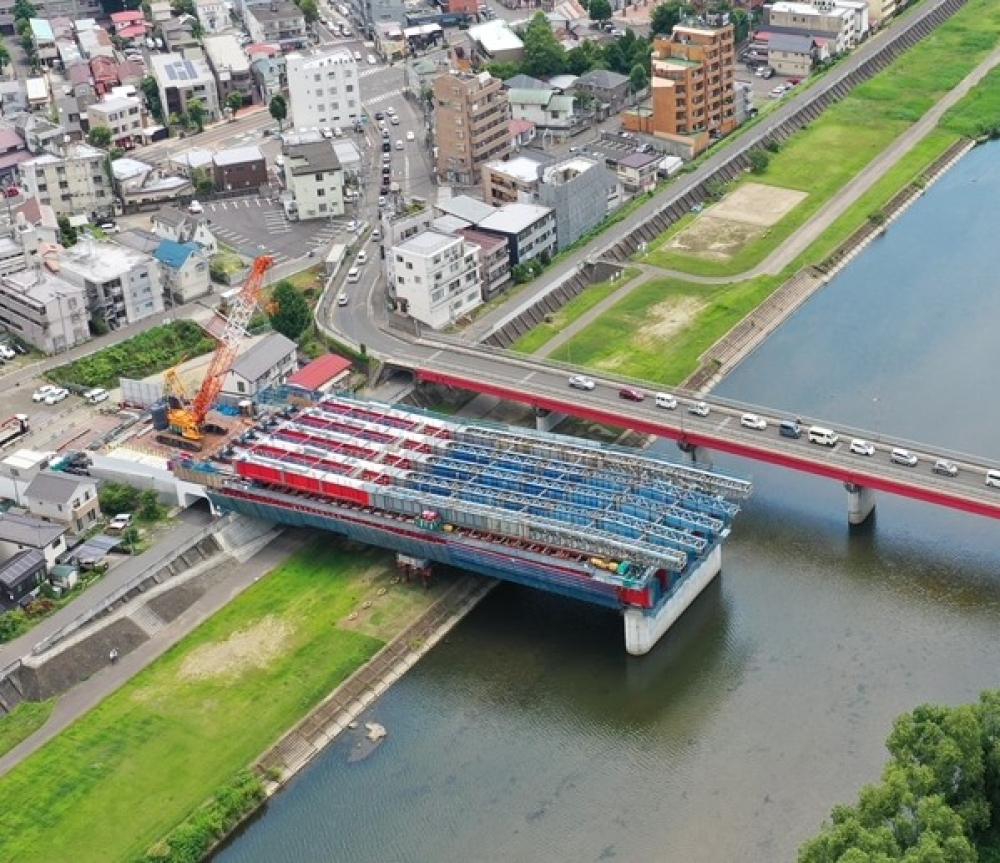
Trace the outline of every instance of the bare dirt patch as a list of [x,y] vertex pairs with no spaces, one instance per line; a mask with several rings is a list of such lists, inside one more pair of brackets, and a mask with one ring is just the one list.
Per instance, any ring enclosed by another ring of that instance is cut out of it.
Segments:
[[767,227],[775,224],[803,200],[809,194],[803,191],[755,183],[744,183],[727,195],[719,202],[706,210],[705,214],[714,218]]
[[293,628],[286,622],[269,615],[248,628],[234,633],[225,641],[202,645],[193,651],[183,662],[178,673],[182,679],[193,680],[226,677],[237,677],[246,671],[265,667],[280,654]]
[[702,213],[694,222],[670,240],[663,248],[684,254],[712,260],[728,260],[749,242],[764,234],[765,228],[745,222],[728,221]]
[[704,300],[691,296],[680,296],[667,299],[649,308],[645,321],[636,333],[635,341],[644,346],[653,346],[668,339],[676,333],[685,329],[705,305]]

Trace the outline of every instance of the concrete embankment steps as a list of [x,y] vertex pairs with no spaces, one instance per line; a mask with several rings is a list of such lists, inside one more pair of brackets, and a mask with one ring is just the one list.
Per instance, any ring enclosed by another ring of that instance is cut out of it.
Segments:
[[146,604],[140,604],[128,614],[128,618],[148,637],[151,637],[166,625],[165,621],[161,618]]
[[220,548],[239,562],[244,563],[252,557],[281,533],[282,528],[264,520],[239,515],[233,517],[229,524],[215,535]]

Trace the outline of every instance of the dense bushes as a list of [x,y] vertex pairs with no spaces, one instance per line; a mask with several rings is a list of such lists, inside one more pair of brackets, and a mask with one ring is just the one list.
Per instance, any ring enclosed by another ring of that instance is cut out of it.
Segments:
[[830,822],[800,850],[799,863],[851,863],[903,861],[907,863],[970,863],[997,859],[997,822],[1000,818],[1000,691],[983,692],[978,704],[951,708],[926,704],[897,719],[886,745],[891,755],[880,784],[864,787],[857,804],[834,807]]
[[230,783],[218,791],[210,802],[196,811],[140,859],[140,863],[200,863],[215,843],[226,837],[239,822],[256,810],[266,797],[262,781],[252,771],[246,770],[236,775]]
[[196,324],[186,319],[154,328],[79,360],[50,370],[46,375],[52,382],[65,386],[97,387],[112,388],[118,386],[118,379],[122,377],[139,379],[174,366],[186,358],[191,358],[214,350],[216,342]]

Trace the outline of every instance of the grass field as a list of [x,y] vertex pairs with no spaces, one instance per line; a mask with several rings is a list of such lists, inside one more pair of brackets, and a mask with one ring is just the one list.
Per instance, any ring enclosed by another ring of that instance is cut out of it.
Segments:
[[0,718],[0,756],[4,755],[44,725],[48,719],[55,705],[55,698],[42,702],[22,702],[10,713]]
[[371,593],[371,580],[389,558],[382,552],[346,548],[331,537],[306,548],[232,602],[112,696],[0,780],[0,796],[4,801],[4,828],[0,835],[0,860],[74,862],[132,860],[209,797],[217,787],[260,754],[381,646],[383,640],[341,627],[347,614]]

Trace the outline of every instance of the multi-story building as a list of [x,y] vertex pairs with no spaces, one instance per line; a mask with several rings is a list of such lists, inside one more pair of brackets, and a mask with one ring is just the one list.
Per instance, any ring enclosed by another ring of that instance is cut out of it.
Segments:
[[388,255],[389,291],[399,312],[435,329],[439,329],[455,322],[482,303],[477,247],[460,236],[451,236],[434,231],[424,231],[390,248]]
[[658,165],[662,158],[658,155],[636,152],[627,155],[618,160],[617,169],[617,177],[628,194],[636,195],[655,190],[656,185]]
[[378,23],[393,22],[399,23],[406,21],[407,7],[404,0],[348,0],[352,18],[362,29],[366,35],[373,35],[374,25]]
[[40,203],[51,206],[57,215],[73,215],[86,214],[109,215],[114,213],[112,184],[106,169],[107,152],[82,143],[72,143],[60,148],[58,153],[48,153],[21,163],[18,167],[22,186],[28,196],[36,197]]
[[482,178],[483,200],[488,204],[496,206],[519,201],[530,202],[534,200],[538,189],[539,178],[543,165],[535,159],[521,155],[488,162],[482,166]]
[[165,301],[170,305],[180,305],[210,293],[211,287],[208,256],[203,248],[195,242],[179,243],[169,240],[163,240],[152,254],[159,263]]
[[535,204],[523,203],[514,203],[505,205],[477,223],[476,230],[506,238],[509,247],[511,266],[522,264],[538,259],[544,261],[551,258],[557,250],[557,232],[554,212],[551,208]]
[[341,216],[344,212],[344,200],[343,195],[344,177],[343,170],[329,141],[321,140],[317,142],[286,144],[283,150],[285,164],[283,168],[286,192],[282,198],[288,219],[303,220]]
[[488,301],[512,284],[509,247],[506,238],[480,232],[472,228],[462,228],[457,233],[479,248],[479,255],[481,294],[484,302]]
[[712,26],[695,20],[675,26],[670,38],[657,38],[654,43],[651,80],[652,112],[650,116],[628,113],[623,115],[624,126],[632,130],[647,132],[678,144],[678,155],[693,156],[707,148],[713,139],[731,132],[736,126],[734,111],[734,31],[725,14],[714,19],[727,22]]
[[554,210],[558,249],[565,249],[599,225],[607,217],[609,192],[615,188],[615,180],[603,165],[596,160],[584,156],[576,155],[543,169],[536,196],[537,202]]
[[107,242],[99,242],[88,239],[63,252],[59,259],[59,274],[66,281],[86,291],[86,302],[91,313],[101,317],[113,328],[139,321],[152,315],[162,314],[164,306],[159,267],[154,258],[130,248]]
[[84,289],[61,278],[42,266],[3,276],[0,280],[0,324],[23,340],[47,354],[55,354],[86,342],[91,338],[88,324],[89,313]]
[[207,35],[215,34],[230,26],[230,15],[223,0],[195,0],[195,8],[198,19]]
[[510,107],[501,80],[493,77],[487,72],[478,73],[450,72],[434,80],[434,110],[437,151],[437,174],[441,181],[472,186],[480,181],[481,165],[489,161],[505,157],[511,152]]
[[214,154],[212,164],[213,179],[216,190],[252,189],[267,185],[268,181],[266,159],[257,146],[247,146],[222,150]]
[[538,130],[545,130],[558,141],[565,141],[576,126],[583,122],[582,117],[575,112],[575,98],[571,95],[562,95],[552,88],[507,89],[507,97],[510,105],[511,115],[514,119],[531,121]]
[[101,517],[96,480],[90,477],[83,477],[61,472],[42,470],[34,477],[23,494],[30,515],[63,525],[75,533],[81,533],[96,523]]
[[254,83],[250,68],[250,61],[234,35],[217,35],[206,37],[202,40],[208,64],[215,76],[219,94],[220,104],[225,105],[230,94],[235,92],[240,94],[244,104],[252,103],[254,99]]
[[779,1],[764,7],[764,27],[771,32],[824,38],[827,42],[830,55],[842,54],[854,48],[869,31],[868,7],[865,3],[840,0],[816,0],[812,3]]
[[113,96],[88,106],[86,111],[90,128],[104,127],[110,130],[112,144],[119,147],[130,148],[142,143],[143,115],[141,98],[126,96]]
[[305,47],[309,41],[304,15],[291,0],[272,0],[267,4],[248,6],[245,11],[244,21],[253,41],[260,43],[276,43],[284,50],[295,50]]
[[174,53],[151,54],[150,61],[152,74],[156,81],[162,106],[165,114],[187,114],[190,102],[194,99],[199,99],[205,110],[205,120],[217,120],[220,116],[219,98],[215,78],[205,60],[192,56],[191,58]]
[[[37,17],[47,19],[59,17],[66,17],[71,20],[92,19],[105,16],[100,0],[38,0],[31,5],[35,8]],[[14,35],[15,13],[14,15],[15,0],[0,0],[0,32],[7,35]]]
[[629,79],[626,75],[603,69],[594,69],[577,78],[573,85],[573,90],[578,93],[585,94],[594,100],[597,113],[599,117],[605,117],[618,112],[625,106],[629,96]]
[[353,123],[361,114],[360,82],[356,62],[351,52],[345,49],[311,53],[293,53],[286,56],[286,70],[293,126],[300,128],[327,128]]

